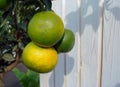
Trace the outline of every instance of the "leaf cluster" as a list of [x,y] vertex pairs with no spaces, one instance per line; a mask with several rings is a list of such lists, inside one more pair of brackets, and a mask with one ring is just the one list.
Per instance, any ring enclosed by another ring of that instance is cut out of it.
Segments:
[[17,68],[15,68],[11,71],[13,71],[15,75],[18,79],[20,83],[21,86],[24,87],[39,87],[40,84],[38,83],[40,82],[39,79],[39,73],[37,73],[28,69],[26,73],[21,71]]
[[[22,51],[23,49],[26,45],[28,43],[31,41],[27,34],[27,28],[29,20],[33,17],[33,15],[37,13],[38,12],[49,10],[51,10],[52,5],[52,1],[50,0],[9,0],[10,3],[8,5],[4,10],[0,10],[0,69],[1,73],[3,71],[4,73],[4,71],[3,67],[4,68],[9,65],[13,62],[15,61],[15,55],[14,57],[13,53],[17,52],[18,49]],[[11,55],[10,59],[9,56],[6,57],[6,53],[7,55]],[[5,62],[3,65],[3,61]],[[18,54],[21,55],[21,53]]]

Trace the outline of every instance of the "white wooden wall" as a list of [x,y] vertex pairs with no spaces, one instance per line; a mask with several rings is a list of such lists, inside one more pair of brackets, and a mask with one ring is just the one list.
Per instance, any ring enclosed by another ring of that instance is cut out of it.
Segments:
[[40,74],[40,87],[120,87],[120,0],[54,0],[53,3],[53,9],[63,20],[66,28],[68,28],[75,32],[74,33],[76,38],[75,41],[75,45],[72,51],[68,53],[64,54],[59,54],[59,61],[57,66],[54,71],[51,72],[46,74]]

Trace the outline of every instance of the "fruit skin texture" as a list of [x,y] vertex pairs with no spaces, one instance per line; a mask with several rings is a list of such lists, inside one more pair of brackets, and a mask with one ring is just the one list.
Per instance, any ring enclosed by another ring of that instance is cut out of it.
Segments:
[[74,46],[75,41],[75,37],[73,32],[71,30],[67,29],[66,28],[64,34],[62,38],[55,46],[55,47],[58,52],[58,53],[67,52],[71,51]]
[[32,41],[36,43],[38,45],[44,47],[50,47],[54,45],[60,40],[64,33],[64,25],[60,17],[53,12],[51,11],[42,11],[44,12],[40,12],[34,15],[32,19],[30,21],[28,25],[28,34]]
[[6,7],[7,5],[7,0],[0,0],[0,9],[2,9]]
[[49,72],[54,69],[56,65],[58,60],[58,56],[57,51],[53,48],[42,48],[36,45],[32,42],[30,42],[24,49],[22,54],[22,58],[23,62],[26,66],[27,67],[30,69],[39,73],[45,73]]

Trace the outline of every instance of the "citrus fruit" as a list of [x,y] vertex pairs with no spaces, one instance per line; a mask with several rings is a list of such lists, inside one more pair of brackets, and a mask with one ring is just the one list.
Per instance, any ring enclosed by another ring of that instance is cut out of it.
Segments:
[[6,7],[7,5],[7,0],[0,0],[0,9],[2,9]]
[[56,50],[60,53],[61,52],[67,52],[71,51],[71,50],[73,47],[75,42],[75,38],[74,34],[71,30],[67,29],[66,28],[64,34],[62,38],[55,46]]
[[57,63],[58,59],[57,51],[53,48],[52,47],[48,48],[43,48],[36,45],[32,42],[30,42],[24,49],[22,54],[22,58],[24,65],[30,69],[39,73],[45,73],[49,72],[54,69]]
[[54,45],[60,40],[63,35],[64,31],[64,25],[60,17],[57,15],[52,11],[42,11],[44,12],[40,12],[36,13],[30,21],[28,25],[28,34],[32,41],[36,43],[38,45],[44,47],[50,47]]

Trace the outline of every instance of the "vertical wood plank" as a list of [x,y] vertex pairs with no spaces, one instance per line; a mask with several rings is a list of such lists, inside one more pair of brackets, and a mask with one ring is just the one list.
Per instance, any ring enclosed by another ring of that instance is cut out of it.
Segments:
[[[64,61],[65,63],[64,59],[65,61],[64,54],[59,54],[59,58],[57,66],[55,70],[55,75],[54,73],[55,77],[54,81],[55,83],[54,82],[55,86],[56,87],[65,87],[65,82],[64,75],[65,71],[64,73],[65,68]],[[64,23],[65,15],[64,17],[65,11],[64,7],[65,5],[64,1],[66,0],[55,0],[57,1],[53,1],[53,8],[56,13],[62,18],[62,19]],[[59,26],[59,25],[58,24],[58,26]]]
[[99,18],[99,0],[82,0],[81,5],[81,27],[82,25],[80,33],[81,37],[80,40],[81,38],[81,56],[82,64],[81,81],[81,87],[97,87],[97,80],[98,80],[97,76],[98,72],[97,73],[98,67],[98,34]]
[[54,80],[55,84],[54,82],[55,86],[56,87],[65,87],[64,71],[65,69],[64,62],[64,54],[59,54],[59,60],[57,66],[55,70],[55,79]]
[[104,19],[104,27],[103,44],[103,62],[102,79],[102,87],[120,87],[120,66],[119,68],[120,64],[120,45],[119,47],[120,43],[120,0],[105,0],[105,4]]
[[104,20],[103,16],[104,8],[104,0],[100,0],[99,3],[99,20],[100,18],[99,22],[98,33],[98,69],[97,73],[98,71],[97,76],[97,87],[101,87],[101,84],[102,80],[101,82],[102,78],[102,63],[103,59],[102,61],[103,55],[103,28]]
[[52,71],[52,72],[44,74],[40,74],[40,87],[54,87],[54,71]]
[[79,75],[79,66],[78,66],[80,62],[79,59],[80,61],[79,57],[80,59],[80,49],[79,44],[80,46],[79,39],[80,41],[79,36],[80,22],[79,24],[80,20],[79,18],[80,14],[79,10],[80,8],[80,0],[65,0],[66,2],[65,7],[66,5],[65,10],[66,8],[65,15],[66,15],[65,18],[65,27],[72,30],[74,32],[75,36],[75,43],[74,48],[70,52],[65,54],[66,56],[66,61],[65,59],[66,65],[66,69],[65,73],[66,85],[65,87],[81,87],[79,86],[79,82],[78,78],[80,78]]

